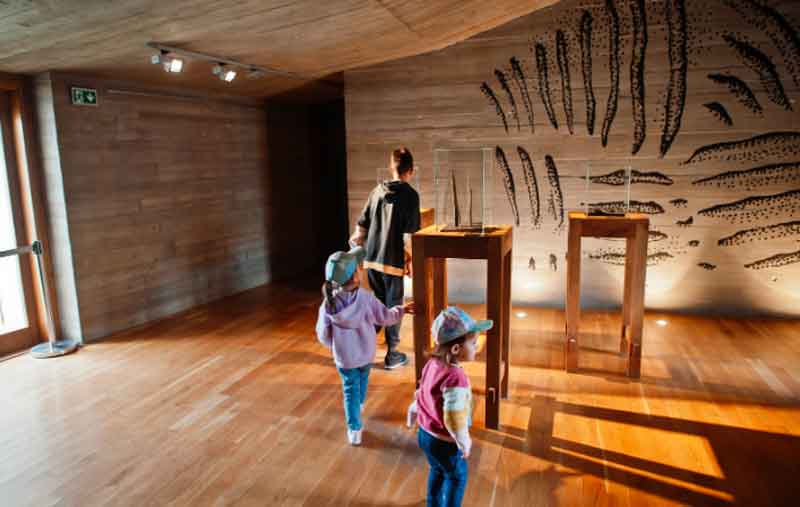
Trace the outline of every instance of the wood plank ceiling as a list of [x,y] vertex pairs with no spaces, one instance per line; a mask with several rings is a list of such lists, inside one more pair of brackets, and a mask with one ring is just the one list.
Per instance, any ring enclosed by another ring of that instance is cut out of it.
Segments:
[[[0,0],[0,71],[29,74],[52,70],[131,80],[154,85],[178,85],[196,89],[256,97],[266,97],[299,87],[314,79],[358,67],[439,49],[554,3],[559,0],[330,0],[130,0],[115,2],[107,0]],[[299,74],[309,81],[274,76],[251,80],[237,78],[232,84],[224,83],[211,74],[209,62],[190,61],[182,74],[168,74],[148,62],[153,51],[144,46],[149,40],[155,42]]]

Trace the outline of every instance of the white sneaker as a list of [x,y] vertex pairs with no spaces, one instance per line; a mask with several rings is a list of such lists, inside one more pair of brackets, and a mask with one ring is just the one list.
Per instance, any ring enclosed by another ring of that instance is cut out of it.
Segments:
[[349,430],[348,428],[347,432],[348,442],[352,445],[357,446],[361,444],[362,440],[362,430]]

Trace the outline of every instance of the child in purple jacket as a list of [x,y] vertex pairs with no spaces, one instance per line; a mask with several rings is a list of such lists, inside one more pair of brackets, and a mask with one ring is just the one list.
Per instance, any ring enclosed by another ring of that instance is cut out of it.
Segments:
[[357,247],[347,252],[336,252],[328,258],[325,270],[326,281],[322,288],[323,300],[319,310],[316,330],[319,342],[332,349],[335,363],[343,384],[344,405],[348,442],[353,445],[360,445],[362,434],[361,409],[365,400],[370,369],[376,350],[376,335],[375,326],[385,326],[399,323],[405,313],[413,313],[413,302],[387,309],[370,291],[359,288],[361,268],[365,253],[363,248]]

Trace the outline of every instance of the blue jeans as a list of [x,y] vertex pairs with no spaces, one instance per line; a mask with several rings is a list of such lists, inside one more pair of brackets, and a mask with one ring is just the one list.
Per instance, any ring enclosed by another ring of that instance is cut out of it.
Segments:
[[468,474],[467,462],[461,456],[456,444],[436,438],[420,428],[418,432],[418,444],[425,454],[430,465],[428,484],[427,507],[455,507],[460,506],[465,491]]
[[345,416],[348,429],[353,430],[360,430],[362,426],[360,414],[361,406],[364,402],[367,394],[368,381],[371,365],[368,364],[362,367],[346,369],[337,367],[340,376],[343,384],[343,392]]

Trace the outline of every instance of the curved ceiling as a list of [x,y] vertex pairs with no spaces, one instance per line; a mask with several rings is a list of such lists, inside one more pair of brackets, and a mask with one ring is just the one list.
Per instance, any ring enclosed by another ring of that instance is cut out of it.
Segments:
[[[63,71],[129,80],[156,85],[176,85],[205,90],[256,97],[270,96],[301,86],[315,79],[345,70],[439,49],[554,3],[559,0],[360,0],[250,0],[232,1],[210,0],[131,0],[116,2],[105,0],[6,0],[0,4],[0,71],[29,74],[47,71]],[[144,46],[150,41],[298,74],[306,80],[271,76],[254,80],[238,79],[228,85],[212,76],[209,62],[188,61],[185,72],[169,75],[148,62],[153,51]]]

